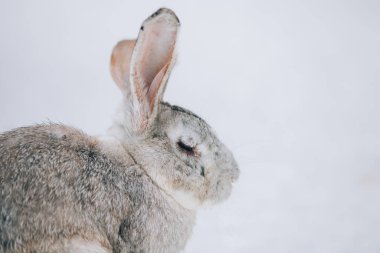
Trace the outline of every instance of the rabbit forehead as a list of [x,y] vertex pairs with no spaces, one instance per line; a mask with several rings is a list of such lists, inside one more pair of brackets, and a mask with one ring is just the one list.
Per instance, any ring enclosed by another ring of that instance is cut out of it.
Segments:
[[163,111],[160,124],[164,129],[170,139],[175,140],[180,139],[184,141],[193,142],[193,144],[198,144],[203,143],[208,141],[206,140],[212,140],[216,139],[212,129],[204,120],[195,114],[190,111],[185,109],[178,106],[173,106],[165,103],[163,106],[165,107]]
[[206,136],[205,132],[200,129],[197,125],[192,122],[176,121],[175,120],[174,124],[169,125],[166,131],[169,138],[174,141],[179,140],[183,141],[189,144],[196,145],[202,143],[206,140]]

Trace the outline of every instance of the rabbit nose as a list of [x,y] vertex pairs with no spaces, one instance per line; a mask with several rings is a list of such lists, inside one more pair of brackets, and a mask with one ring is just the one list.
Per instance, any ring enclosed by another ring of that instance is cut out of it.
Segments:
[[229,165],[229,172],[231,177],[231,181],[234,182],[236,182],[238,179],[240,174],[240,170],[238,165],[236,161],[232,155],[231,153],[230,160],[231,158]]
[[232,182],[236,182],[238,179],[240,175],[240,170],[237,166],[232,170],[233,172],[231,178]]

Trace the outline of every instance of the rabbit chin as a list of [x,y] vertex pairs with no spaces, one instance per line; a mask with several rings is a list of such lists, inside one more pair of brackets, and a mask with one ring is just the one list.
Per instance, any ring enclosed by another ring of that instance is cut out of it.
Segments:
[[232,183],[228,182],[219,182],[216,187],[215,191],[203,201],[198,198],[190,191],[186,191],[178,189],[166,189],[166,193],[173,197],[177,203],[186,208],[192,210],[196,210],[200,208],[208,208],[225,201],[225,200],[229,198],[232,192]]
[[166,193],[173,197],[175,201],[183,207],[190,210],[197,210],[202,204],[202,202],[197,198],[196,198],[192,192],[181,190],[176,190],[172,189],[170,190]]

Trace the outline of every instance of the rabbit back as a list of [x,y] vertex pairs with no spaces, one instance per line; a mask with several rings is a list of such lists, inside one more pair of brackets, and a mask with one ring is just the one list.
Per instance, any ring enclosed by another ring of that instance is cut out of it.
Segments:
[[[112,248],[113,252],[152,248],[154,247],[152,237],[164,237],[163,233],[151,234],[159,227],[161,231],[171,233],[174,226],[180,231],[174,236],[188,238],[192,225],[192,215],[183,216],[183,210],[174,210],[139,167],[127,153],[115,148],[109,152],[104,143],[75,129],[60,125],[50,124],[15,129],[0,135],[0,252],[56,252],[64,252],[63,248],[67,248],[72,238],[80,238],[80,240],[99,242],[104,248]],[[178,245],[162,245],[165,249],[183,247],[184,240],[176,240]],[[170,244],[170,238],[161,240]]]
[[[107,182],[113,180],[118,168],[128,166],[128,164],[121,164],[102,153],[96,140],[75,129],[59,125],[51,124],[20,128],[0,135],[0,205],[1,209],[0,220],[0,240],[4,252],[15,250],[19,244],[25,248],[38,249],[42,252],[46,251],[61,238],[69,238],[76,235],[89,240],[101,239],[101,233],[96,223],[97,219],[103,218],[106,204],[100,205],[110,199],[120,199],[121,192],[114,189],[116,186]],[[128,205],[124,202],[120,211]],[[43,245],[33,245],[43,241]]]

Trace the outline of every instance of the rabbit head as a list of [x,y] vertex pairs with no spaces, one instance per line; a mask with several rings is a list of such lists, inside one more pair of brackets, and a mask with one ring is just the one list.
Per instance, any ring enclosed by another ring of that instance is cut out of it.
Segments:
[[212,129],[205,121],[188,110],[162,102],[162,98],[169,75],[175,61],[175,49],[180,23],[174,12],[168,9],[160,9],[146,20],[142,25],[137,39],[120,41],[114,48],[111,59],[111,72],[114,80],[123,93],[124,99],[114,125],[111,129],[111,133],[119,139],[125,148],[135,160],[146,172],[156,185],[185,208],[194,209],[205,203],[214,203],[224,200],[230,195],[233,182],[237,180],[239,173],[238,167],[231,152],[219,141]]

